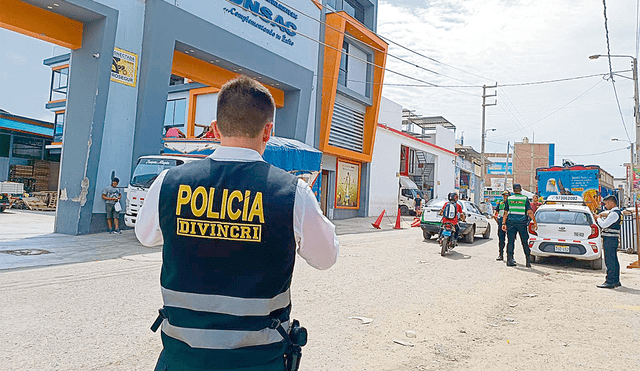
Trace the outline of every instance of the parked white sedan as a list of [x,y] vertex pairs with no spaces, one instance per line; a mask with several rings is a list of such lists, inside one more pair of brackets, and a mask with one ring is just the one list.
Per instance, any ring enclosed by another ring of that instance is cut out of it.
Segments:
[[[458,201],[461,205],[466,218],[466,223],[460,223],[460,236],[463,237],[465,242],[472,243],[475,235],[480,234],[484,238],[490,238],[491,227],[488,220],[472,202],[466,201]],[[421,227],[423,231],[423,238],[428,239],[434,235],[438,235],[441,225],[442,216],[438,215],[447,200],[443,199],[432,199],[427,202],[423,209],[421,220]]]
[[531,261],[535,262],[536,257],[547,257],[552,256],[569,257],[581,260],[589,261],[592,268],[597,270],[602,269],[602,244],[600,236],[600,231],[591,212],[580,196],[549,196],[545,204],[539,207],[535,214],[538,227],[534,232],[530,226],[529,231],[530,235],[529,244],[531,251]]

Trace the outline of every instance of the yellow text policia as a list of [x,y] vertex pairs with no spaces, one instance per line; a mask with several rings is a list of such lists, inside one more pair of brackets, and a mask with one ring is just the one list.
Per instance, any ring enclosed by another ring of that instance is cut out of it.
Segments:
[[180,185],[177,197],[176,216],[180,217],[184,211],[188,211],[196,218],[203,219],[193,219],[177,218],[177,234],[183,236],[253,242],[261,242],[262,226],[265,222],[262,196],[262,192],[256,192],[224,189],[220,190],[221,196],[216,197],[217,190],[212,187],[208,190],[201,185],[194,190],[188,185]]

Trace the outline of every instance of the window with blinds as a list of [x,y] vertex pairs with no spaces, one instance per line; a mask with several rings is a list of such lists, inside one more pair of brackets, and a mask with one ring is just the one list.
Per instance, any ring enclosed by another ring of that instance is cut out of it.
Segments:
[[364,113],[360,112],[337,101],[335,101],[328,144],[337,147],[361,153],[363,152],[364,130]]

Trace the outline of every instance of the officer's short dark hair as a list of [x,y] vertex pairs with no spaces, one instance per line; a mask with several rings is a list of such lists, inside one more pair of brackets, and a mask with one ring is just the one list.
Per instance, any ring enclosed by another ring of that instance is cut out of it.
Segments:
[[119,178],[115,177],[112,179],[112,183],[113,182],[119,183]]
[[520,184],[515,184],[513,185],[513,189],[514,191],[518,190],[522,190],[522,188]]
[[224,136],[235,136],[256,138],[264,128],[265,125],[273,120],[275,108],[275,103],[269,90],[255,80],[245,76],[239,76],[223,85],[218,95],[217,106],[217,124],[219,129]]
[[618,204],[618,200],[617,200],[616,196],[612,195],[609,195],[607,196],[602,200],[606,202],[607,201],[612,201],[616,204]]

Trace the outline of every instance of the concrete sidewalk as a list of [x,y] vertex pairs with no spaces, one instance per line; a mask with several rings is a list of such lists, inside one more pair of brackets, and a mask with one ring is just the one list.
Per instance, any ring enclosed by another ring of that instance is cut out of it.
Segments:
[[[72,236],[53,233],[55,214],[51,212],[39,212],[20,210],[8,210],[0,214],[0,270],[19,269],[94,261],[100,261],[160,251],[160,247],[146,247],[141,245],[136,238],[133,230],[124,230],[121,235],[102,233],[78,236]],[[382,222],[380,230],[375,229],[370,225],[377,218],[369,217],[333,221],[338,235],[369,233],[392,230],[396,219],[385,217]],[[402,228],[409,228],[413,217],[403,217]]]

